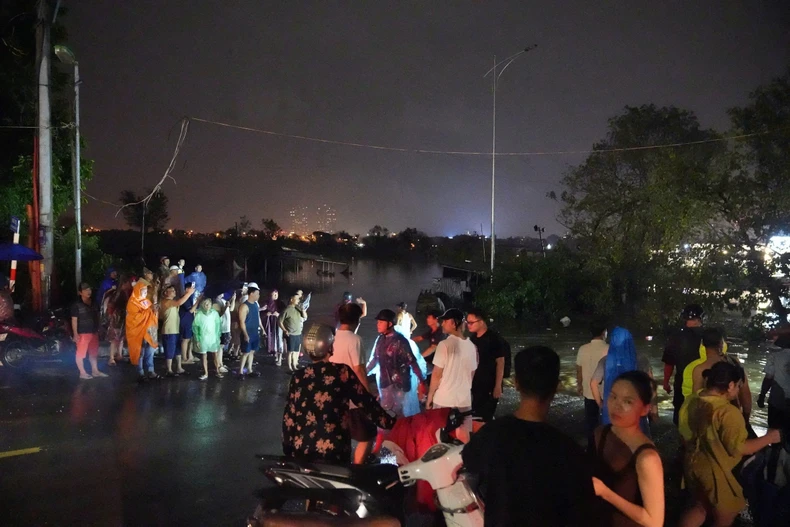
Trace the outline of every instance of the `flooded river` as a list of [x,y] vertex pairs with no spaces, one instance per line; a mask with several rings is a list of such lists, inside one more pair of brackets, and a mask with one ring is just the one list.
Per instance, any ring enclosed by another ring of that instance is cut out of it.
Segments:
[[[334,308],[341,300],[344,292],[349,291],[357,298],[361,296],[368,302],[369,316],[362,321],[359,332],[366,346],[371,346],[376,336],[374,317],[379,310],[386,308],[394,310],[397,302],[406,301],[409,305],[409,311],[413,313],[420,291],[432,287],[433,279],[442,276],[439,265],[401,262],[397,263],[365,260],[350,264],[351,274],[347,277],[340,274],[341,268],[337,267],[335,276],[320,276],[321,264],[305,261],[298,266],[293,262],[285,265],[282,273],[270,273],[266,287],[279,287],[286,295],[299,288],[313,295],[310,311],[311,319],[334,324]],[[509,329],[503,332],[512,345],[514,353],[525,346],[536,344],[549,345],[560,355],[562,363],[562,378],[565,391],[557,401],[561,404],[564,396],[575,397],[575,358],[579,346],[589,340],[586,327],[572,323],[568,329],[532,332]],[[759,391],[763,376],[762,371],[768,351],[767,346],[747,346],[738,342],[730,342],[730,353],[737,353],[746,370],[748,379],[755,398]],[[663,369],[661,358],[664,341],[663,336],[658,335],[650,341],[644,336],[636,336],[637,351],[649,356],[655,378],[661,384]],[[766,424],[766,412],[754,404],[751,422],[758,434],[762,434]],[[659,408],[662,416],[672,416],[671,397],[659,388]],[[419,319],[420,326],[424,328],[424,321]]]

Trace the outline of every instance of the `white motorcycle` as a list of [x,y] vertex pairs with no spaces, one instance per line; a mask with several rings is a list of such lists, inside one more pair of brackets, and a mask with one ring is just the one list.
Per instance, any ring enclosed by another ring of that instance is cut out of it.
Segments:
[[[464,446],[449,434],[461,425],[465,415],[453,409],[448,418],[447,426],[437,431],[438,444],[433,445],[417,460],[399,467],[392,465],[342,466],[314,463],[274,456],[258,456],[269,464],[263,471],[276,486],[258,491],[260,503],[254,515],[247,520],[248,527],[307,525],[318,527],[340,525],[368,526],[405,525],[404,488],[415,485],[420,480],[425,481],[434,489],[437,506],[442,513],[447,526],[468,527],[482,527],[484,523],[484,505],[474,491],[472,478],[463,471],[462,452]],[[393,443],[384,442],[398,460],[404,460],[402,451]]]

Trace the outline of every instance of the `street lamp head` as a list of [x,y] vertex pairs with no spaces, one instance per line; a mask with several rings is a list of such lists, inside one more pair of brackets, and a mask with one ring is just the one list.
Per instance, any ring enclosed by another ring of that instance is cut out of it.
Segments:
[[75,55],[69,48],[64,45],[54,45],[54,51],[59,60],[63,63],[69,65],[73,65],[77,64],[77,60]]

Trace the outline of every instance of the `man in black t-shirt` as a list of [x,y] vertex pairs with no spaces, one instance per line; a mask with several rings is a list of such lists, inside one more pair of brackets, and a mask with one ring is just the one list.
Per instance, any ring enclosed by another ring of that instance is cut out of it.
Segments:
[[[700,358],[700,346],[702,339],[703,325],[702,320],[704,313],[702,307],[696,304],[690,304],[685,307],[681,314],[685,326],[670,336],[665,347],[662,359],[665,365],[664,370],[663,387],[668,394],[674,390],[673,403],[674,410],[673,421],[677,427],[679,411],[684,401],[682,389],[684,371],[689,364]],[[674,370],[675,375],[674,382],[674,388],[669,383]]]
[[470,335],[470,339],[478,349],[478,367],[474,375],[472,386],[473,410],[476,415],[486,422],[492,421],[500,398],[502,394],[502,387],[505,369],[505,357],[508,348],[502,337],[494,331],[489,329],[482,311],[478,309],[472,309],[468,312],[466,320]]
[[465,468],[480,477],[480,490],[485,506],[485,527],[529,526],[534,527],[577,527],[598,525],[592,511],[595,501],[590,460],[575,442],[545,422],[548,412],[559,382],[560,361],[558,356],[551,348],[536,346],[520,351],[514,359],[516,385],[521,397],[520,405],[513,415],[501,418],[484,426],[465,447],[462,454]]
[[439,320],[441,313],[434,309],[426,314],[426,322],[428,329],[421,335],[417,336],[412,339],[415,343],[419,343],[425,341],[429,344],[427,348],[421,352],[429,366],[429,372],[430,372],[433,359],[436,348],[440,342],[447,337],[442,330]]

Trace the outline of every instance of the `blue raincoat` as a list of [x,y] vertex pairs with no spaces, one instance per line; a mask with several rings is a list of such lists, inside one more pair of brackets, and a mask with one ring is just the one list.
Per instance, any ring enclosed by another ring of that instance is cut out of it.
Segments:
[[103,301],[104,296],[113,286],[117,286],[117,279],[113,279],[111,276],[112,273],[116,271],[111,266],[106,272],[104,280],[102,281],[95,297],[94,301],[97,305],[101,305]]

